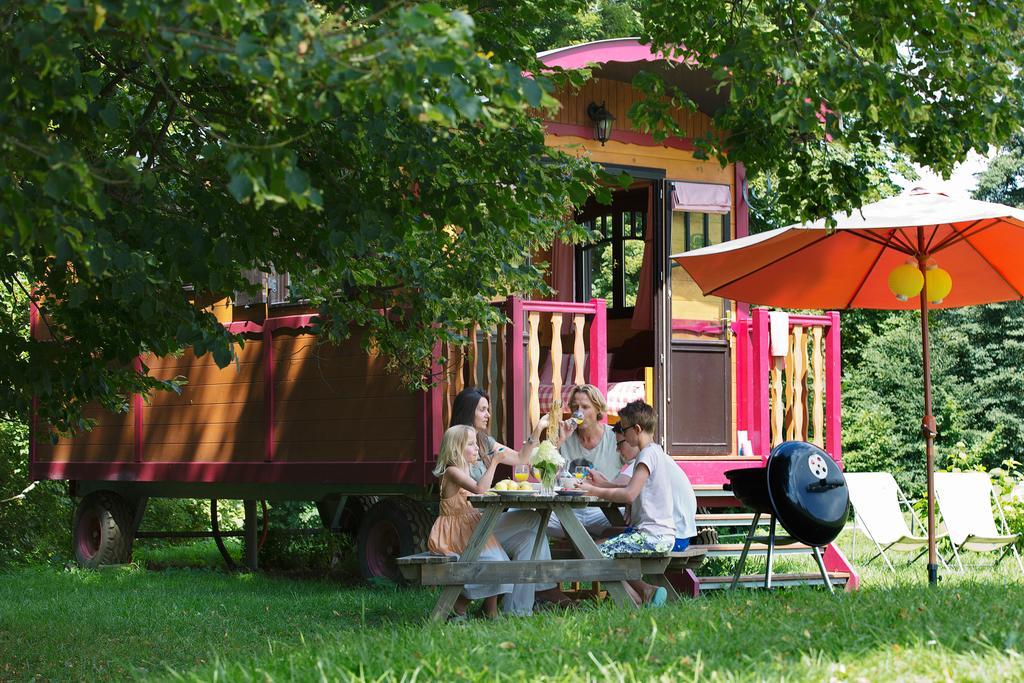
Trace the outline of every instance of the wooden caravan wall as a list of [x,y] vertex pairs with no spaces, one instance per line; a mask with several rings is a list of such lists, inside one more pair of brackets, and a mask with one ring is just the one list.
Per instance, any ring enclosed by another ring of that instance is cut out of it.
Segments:
[[222,369],[216,365],[209,353],[198,359],[189,351],[178,357],[147,357],[143,359],[153,376],[163,379],[185,376],[188,380],[180,395],[169,392],[153,392],[142,410],[142,461],[177,462],[259,462],[263,460],[263,416],[264,382],[262,363],[262,344],[257,340],[248,340],[243,347],[237,349],[238,362]]
[[84,416],[95,420],[95,426],[87,438],[60,439],[55,445],[44,438],[34,444],[34,461],[40,463],[70,461],[90,463],[103,462],[132,462],[134,455],[135,430],[134,425],[134,411],[123,413],[112,413],[97,406],[89,406],[84,411]]
[[339,346],[320,345],[312,334],[293,335],[283,331],[275,333],[273,355],[275,384],[274,461],[337,461],[356,462],[409,461],[420,457],[416,449],[420,396],[404,388],[397,375],[388,371],[383,356],[365,353],[354,338]]
[[[92,407],[86,413],[98,421],[95,430],[52,445],[36,443],[34,462],[111,463],[341,463],[415,461],[420,458],[418,444],[422,395],[405,389],[396,375],[388,372],[380,355],[364,353],[357,340],[338,346],[319,345],[314,335],[278,328],[272,335],[272,372],[267,366],[263,335],[251,337],[237,351],[239,361],[221,370],[208,354],[198,359],[189,351],[178,357],[147,357],[142,360],[158,378],[187,377],[182,393],[154,392],[147,403],[136,399],[128,413],[116,414]],[[136,425],[142,427],[136,440]]]
[[[568,90],[555,94],[563,105],[556,114],[548,120],[554,123],[592,128],[593,123],[587,114],[587,107],[592,102],[599,104],[604,102],[607,109],[616,117],[612,126],[612,138],[616,130],[622,132],[635,130],[627,114],[631,106],[643,99],[642,93],[633,88],[631,84],[618,81],[597,78],[588,80],[578,91]],[[684,137],[695,138],[705,135],[712,129],[711,122],[708,116],[701,112],[692,112],[688,110],[672,109],[671,116],[685,133]]]

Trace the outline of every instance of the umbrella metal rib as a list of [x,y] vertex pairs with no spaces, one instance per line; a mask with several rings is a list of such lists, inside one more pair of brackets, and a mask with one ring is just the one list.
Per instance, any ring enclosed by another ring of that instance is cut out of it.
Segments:
[[[884,254],[888,248],[888,242],[881,245],[882,246],[871,265],[864,276],[856,286],[851,297],[848,300],[844,309],[848,309],[852,306],[853,302],[859,294]],[[890,242],[895,236],[895,232],[890,235]],[[853,234],[858,235],[855,231]]]

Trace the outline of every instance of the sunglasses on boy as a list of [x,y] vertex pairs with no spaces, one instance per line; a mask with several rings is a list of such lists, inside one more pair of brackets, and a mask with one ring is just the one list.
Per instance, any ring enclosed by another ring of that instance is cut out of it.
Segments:
[[637,424],[629,425],[624,425],[621,421],[613,427],[613,432],[624,435],[626,433],[631,429],[638,426]]

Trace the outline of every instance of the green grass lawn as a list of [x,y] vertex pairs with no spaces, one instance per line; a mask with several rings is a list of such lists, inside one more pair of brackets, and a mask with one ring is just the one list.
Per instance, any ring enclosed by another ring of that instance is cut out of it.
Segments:
[[198,543],[192,547],[141,551],[141,563],[161,569],[134,567],[89,571],[37,567],[0,573],[0,679],[108,680],[135,677],[163,680],[515,680],[785,680],[789,681],[1024,680],[1024,585],[1012,562],[962,575],[948,573],[937,590],[924,585],[924,564],[892,573],[871,565],[859,592],[832,597],[816,589],[719,593],[656,610],[626,611],[609,605],[586,607],[568,615],[549,614],[459,625],[428,625],[423,621],[435,597],[431,591],[355,586],[344,582],[259,574],[228,574],[216,568],[215,550]]

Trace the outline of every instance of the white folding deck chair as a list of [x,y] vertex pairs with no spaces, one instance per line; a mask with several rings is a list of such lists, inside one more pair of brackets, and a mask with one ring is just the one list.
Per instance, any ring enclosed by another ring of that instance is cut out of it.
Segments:
[[938,506],[952,542],[954,555],[959,569],[964,570],[959,551],[966,549],[977,552],[1001,551],[997,564],[1006,556],[1007,548],[1011,550],[1022,573],[1024,569],[1015,545],[1019,535],[1009,533],[1001,507],[997,504],[1002,530],[998,529],[992,511],[994,494],[988,474],[983,472],[946,473],[935,473],[935,489]]
[[[910,504],[903,494],[893,476],[887,472],[860,472],[845,474],[850,500],[854,510],[855,530],[861,530],[875,545],[878,553],[868,560],[866,564],[881,556],[890,569],[895,569],[887,554],[889,550],[907,552],[918,551],[918,555],[911,559],[911,563],[920,557],[927,548],[928,540],[926,535],[915,535],[915,531],[921,526]],[[901,504],[910,515],[912,526],[908,527]],[[940,533],[940,538],[946,534]]]

